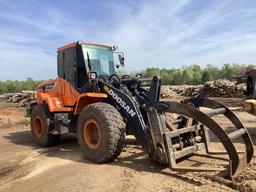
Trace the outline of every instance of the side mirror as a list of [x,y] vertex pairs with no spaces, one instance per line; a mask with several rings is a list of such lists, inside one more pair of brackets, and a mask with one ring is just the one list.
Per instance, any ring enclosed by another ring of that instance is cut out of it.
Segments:
[[116,68],[119,68],[120,66],[124,66],[124,53],[122,52],[114,52],[112,53],[117,54],[119,62],[118,64],[115,64]]
[[118,46],[113,46],[112,49],[114,51],[118,49]]
[[124,66],[124,59],[123,55],[119,54],[118,55],[119,61],[121,66]]
[[138,78],[142,78],[142,74],[136,74],[135,77]]

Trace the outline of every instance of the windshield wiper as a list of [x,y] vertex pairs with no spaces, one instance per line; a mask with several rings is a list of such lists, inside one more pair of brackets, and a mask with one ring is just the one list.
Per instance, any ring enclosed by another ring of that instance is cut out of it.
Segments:
[[92,71],[92,65],[90,60],[88,50],[87,53],[87,58],[89,70]]

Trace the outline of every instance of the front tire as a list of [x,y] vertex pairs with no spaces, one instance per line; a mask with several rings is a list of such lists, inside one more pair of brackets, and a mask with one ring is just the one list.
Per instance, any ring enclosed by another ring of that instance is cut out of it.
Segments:
[[79,144],[84,154],[85,158],[91,161],[101,163],[107,162],[113,160],[118,157],[122,150],[125,144],[125,124],[122,117],[115,107],[109,104],[105,103],[98,102],[98,103],[91,104],[85,107],[80,114],[78,121],[77,134]]
[[31,131],[34,137],[36,144],[42,147],[52,146],[58,144],[60,140],[60,135],[55,135],[49,134],[50,129],[50,125],[48,125],[47,119],[51,119],[51,115],[48,109],[48,106],[44,104],[38,104],[40,105],[35,105],[32,110],[31,119]]

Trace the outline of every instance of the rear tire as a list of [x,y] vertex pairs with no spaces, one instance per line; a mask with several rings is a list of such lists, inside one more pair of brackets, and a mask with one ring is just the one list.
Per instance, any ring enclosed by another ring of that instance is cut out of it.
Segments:
[[40,105],[35,105],[32,110],[31,117],[31,131],[34,137],[36,144],[42,147],[52,146],[58,144],[60,140],[60,135],[55,135],[49,134],[50,128],[51,128],[48,124],[47,119],[51,119],[51,115],[48,109],[48,106],[44,104],[38,104]]
[[125,144],[125,135],[126,127],[122,117],[115,107],[109,104],[105,103],[98,102],[98,103],[91,104],[85,107],[80,114],[78,121],[77,134],[79,144],[84,154],[85,158],[91,161],[101,163],[107,162],[113,160],[118,157],[122,150]]

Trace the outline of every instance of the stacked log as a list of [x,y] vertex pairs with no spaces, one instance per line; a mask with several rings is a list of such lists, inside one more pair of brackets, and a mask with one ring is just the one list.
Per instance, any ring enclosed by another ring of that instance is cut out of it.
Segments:
[[177,93],[178,95],[185,96],[194,96],[198,94],[198,92],[199,94],[201,90],[203,86],[204,85],[180,85],[178,86],[171,86],[171,89]]
[[170,98],[177,95],[177,92],[171,88],[173,87],[169,85],[164,85],[166,86],[162,86],[161,89],[160,97],[163,98]]
[[245,89],[245,85],[243,84],[239,84],[238,86],[235,82],[231,82],[227,80],[218,80],[216,81],[210,81],[205,83],[201,92],[203,96],[212,97],[223,97],[230,98],[234,97],[238,98],[243,97]]
[[8,102],[13,103],[18,103],[19,108],[20,107],[24,107],[25,106],[32,101],[35,100],[35,91],[21,91],[23,92],[15,93],[8,93],[1,95],[0,96],[0,101]]
[[215,81],[211,81],[207,82],[203,85],[195,85],[197,86],[191,85],[168,85],[162,86],[161,91],[161,97],[164,98],[171,98],[175,96],[184,96],[188,97],[195,96],[199,94],[202,96],[207,97],[215,97],[236,98],[242,98],[244,94],[245,88],[245,84],[236,84],[236,82],[232,82],[228,80],[217,80]]

